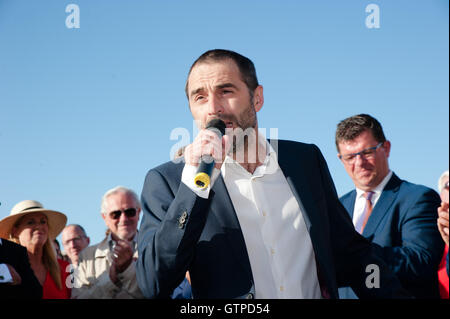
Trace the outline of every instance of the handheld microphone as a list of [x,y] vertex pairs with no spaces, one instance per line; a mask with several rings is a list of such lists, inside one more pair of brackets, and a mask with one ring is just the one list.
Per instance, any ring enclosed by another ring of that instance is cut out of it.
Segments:
[[[209,155],[203,155],[197,171],[196,175],[194,179],[194,183],[200,188],[206,188],[210,184],[210,180],[214,167],[215,163],[213,157]],[[214,131],[221,139],[225,132],[226,124],[222,120],[218,119],[214,119],[207,123],[206,129]]]

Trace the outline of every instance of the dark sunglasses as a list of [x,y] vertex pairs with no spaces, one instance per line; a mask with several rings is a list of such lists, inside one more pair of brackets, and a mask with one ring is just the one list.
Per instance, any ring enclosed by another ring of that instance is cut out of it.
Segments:
[[115,219],[119,219],[122,213],[123,213],[127,216],[125,217],[132,217],[136,216],[137,211],[136,208],[127,208],[129,209],[113,211],[109,213],[110,218]]

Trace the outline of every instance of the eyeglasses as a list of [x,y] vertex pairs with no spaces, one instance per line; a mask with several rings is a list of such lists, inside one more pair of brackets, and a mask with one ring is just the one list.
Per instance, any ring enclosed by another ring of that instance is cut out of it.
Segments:
[[69,245],[72,241],[75,245],[76,244],[80,243],[82,239],[86,238],[86,236],[80,236],[73,238],[63,242],[63,245]]
[[448,190],[449,188],[449,181],[447,181],[444,186],[444,188]]
[[122,213],[124,213],[126,217],[132,217],[136,216],[137,211],[136,208],[130,208],[123,210],[119,210],[113,211],[109,213],[109,217],[113,219],[119,219]]
[[376,150],[383,145],[384,142],[382,142],[377,145],[373,147],[368,148],[356,153],[354,153],[343,155],[339,155],[339,158],[349,164],[352,164],[356,159],[358,155],[365,158],[366,159],[373,159],[375,156]]

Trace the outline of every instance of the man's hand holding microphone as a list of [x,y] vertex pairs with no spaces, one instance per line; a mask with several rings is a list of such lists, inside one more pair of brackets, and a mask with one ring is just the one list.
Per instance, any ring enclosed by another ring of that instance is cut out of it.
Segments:
[[202,129],[194,140],[192,144],[188,145],[185,150],[185,161],[187,165],[198,166],[197,173],[194,180],[195,185],[200,188],[205,188],[210,185],[212,173],[214,168],[220,169],[227,153],[229,151],[231,144],[229,140],[229,136],[225,135],[226,124],[221,120],[216,118],[208,122],[205,129]]

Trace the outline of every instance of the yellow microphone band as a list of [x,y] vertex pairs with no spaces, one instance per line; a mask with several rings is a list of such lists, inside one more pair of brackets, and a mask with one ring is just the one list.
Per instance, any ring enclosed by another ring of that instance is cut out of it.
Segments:
[[208,175],[209,174],[203,173],[205,172],[201,172],[197,174],[194,179],[195,184],[200,188],[207,188],[210,183],[210,179]]

